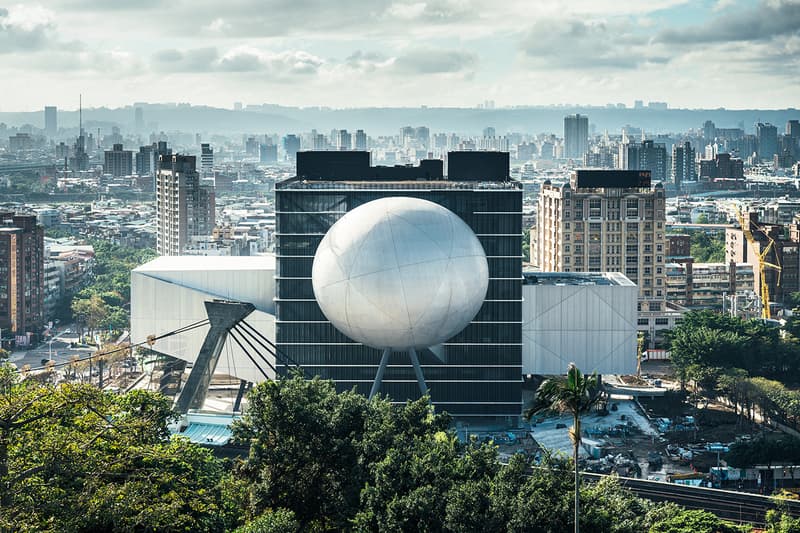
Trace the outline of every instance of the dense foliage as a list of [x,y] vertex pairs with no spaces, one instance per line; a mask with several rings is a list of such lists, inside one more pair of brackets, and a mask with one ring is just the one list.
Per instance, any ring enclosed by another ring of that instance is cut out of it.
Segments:
[[694,311],[685,314],[681,322],[668,333],[672,361],[679,376],[683,381],[690,379],[703,379],[710,369],[741,369],[753,376],[781,378],[800,370],[800,347],[793,335],[782,335],[780,329],[764,324],[759,319],[746,320],[709,311]]
[[169,400],[160,395],[142,391],[116,396],[85,385],[45,386],[32,379],[21,381],[17,373],[8,366],[0,366],[0,531],[217,531],[226,527],[228,521],[218,486],[223,474],[222,466],[207,449],[196,446],[181,438],[169,439],[166,424],[172,418]]
[[[690,245],[691,247],[690,252],[695,261],[701,263],[710,262],[721,263],[725,261],[725,231],[719,231],[711,232],[703,231],[692,231],[690,234],[691,238]],[[707,216],[704,222],[698,220],[699,223],[708,223]]]
[[[234,427],[237,439],[251,446],[249,456],[232,464],[181,437],[168,437],[167,424],[173,417],[167,398],[144,390],[116,396],[85,385],[49,385],[22,378],[8,366],[0,367],[0,531],[237,531],[241,533],[293,533],[299,531],[356,531],[563,532],[572,528],[572,474],[570,461],[545,457],[541,468],[533,468],[526,457],[517,454],[505,465],[500,463],[496,448],[492,444],[460,443],[450,429],[448,417],[434,414],[425,399],[398,406],[380,398],[369,400],[353,392],[337,393],[331,381],[294,379],[259,384],[251,391],[248,415]],[[635,497],[611,477],[581,488],[581,529],[586,532],[607,533],[734,531],[733,527],[709,514],[684,510],[672,504],[657,504]],[[791,523],[777,513],[771,517],[776,526]]]

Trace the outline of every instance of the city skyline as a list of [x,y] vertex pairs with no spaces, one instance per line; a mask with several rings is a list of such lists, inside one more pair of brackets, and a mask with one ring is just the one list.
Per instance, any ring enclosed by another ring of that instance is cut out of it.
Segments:
[[[800,63],[800,4],[797,0],[705,1],[662,0],[630,6],[608,1],[592,2],[505,2],[488,10],[470,0],[430,0],[425,2],[355,1],[327,6],[308,3],[239,1],[221,8],[204,2],[123,1],[102,5],[75,0],[53,0],[46,4],[0,5],[0,65],[6,73],[6,92],[0,111],[35,110],[46,104],[70,110],[79,91],[95,106],[118,106],[138,101],[176,101],[230,108],[235,100],[246,103],[274,102],[282,105],[347,107],[436,105],[469,108],[489,100],[498,106],[564,104],[602,105],[609,102],[665,101],[674,107],[780,108],[797,106],[790,77]],[[160,21],[131,31],[133,21],[144,19]]]

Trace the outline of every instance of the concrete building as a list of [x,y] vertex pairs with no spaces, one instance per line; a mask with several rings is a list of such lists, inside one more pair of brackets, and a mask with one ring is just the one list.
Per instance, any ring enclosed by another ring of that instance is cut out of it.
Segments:
[[161,157],[156,178],[157,210],[157,250],[160,255],[181,255],[193,236],[209,236],[215,225],[215,194],[213,185],[201,179],[196,167],[195,156],[176,155]]
[[682,144],[677,144],[673,146],[672,153],[672,159],[671,178],[677,190],[680,191],[682,183],[689,181],[696,181],[697,177],[696,162],[695,164],[696,152],[689,141]]
[[122,144],[114,144],[112,150],[106,150],[104,153],[104,170],[106,174],[110,174],[115,177],[119,177],[130,176],[133,172],[133,151],[124,150]]
[[293,161],[296,159],[297,152],[301,149],[301,142],[299,137],[293,134],[288,134],[283,139],[283,146],[285,155],[288,160]]
[[778,150],[777,127],[768,123],[756,123],[757,152],[759,159],[763,161],[772,161]]
[[214,153],[213,149],[209,143],[201,143],[201,177],[209,177],[213,176],[214,158]]
[[[518,417],[521,409],[521,238],[522,184],[509,179],[508,152],[449,152],[446,181],[441,160],[424,160],[416,167],[371,167],[369,152],[299,152],[296,177],[276,184],[277,246],[277,313],[276,346],[311,373],[335,380],[340,391],[354,389],[363,394],[370,392],[382,351],[359,344],[338,331],[322,313],[312,289],[311,270],[315,253],[323,235],[343,214],[369,201],[389,197],[409,197],[429,200],[457,214],[477,235],[488,258],[489,288],[482,308],[466,328],[443,344],[418,352],[434,405],[456,416],[495,418]],[[409,359],[396,353],[384,375],[382,392],[401,402],[420,396]]]
[[260,163],[273,163],[277,162],[277,146],[272,144],[266,144],[262,143],[259,148],[259,159]]
[[14,334],[17,345],[27,345],[40,334],[44,321],[44,228],[37,224],[36,215],[21,215],[3,211],[0,215],[0,328],[2,336],[8,337],[8,333]]
[[368,149],[367,142],[367,136],[363,129],[358,129],[355,134],[354,147],[353,145],[354,150],[361,151],[365,151]]
[[637,302],[638,290],[634,283],[620,273],[579,273],[525,272],[523,281],[522,374],[563,374],[569,363],[574,362],[585,372],[633,374],[636,370],[637,330]]
[[666,253],[665,222],[665,192],[660,183],[651,188],[650,171],[578,170],[573,174],[569,184],[554,185],[548,180],[542,185],[537,205],[537,222],[534,237],[532,260],[542,271],[565,272],[622,272],[639,287],[640,297],[662,300],[666,297],[664,265]]
[[135,173],[139,176],[154,176],[156,167],[155,150],[154,145],[149,145],[145,146],[141,146],[134,157],[135,163]]
[[667,155],[666,146],[662,143],[656,143],[651,140],[644,140],[640,143],[623,142],[619,147],[619,155],[618,162],[622,170],[649,170],[651,174],[651,179],[656,182],[665,182],[667,178]]
[[726,179],[744,179],[744,164],[742,159],[732,157],[730,153],[719,153],[712,159],[704,159],[700,161],[699,170],[699,179],[703,180]]
[[336,131],[336,149],[340,151],[347,151],[351,150],[352,146],[352,136],[347,130],[344,129]]
[[730,300],[730,296],[740,293],[752,293],[754,280],[754,274],[753,265],[746,263],[733,264],[719,263],[684,263],[670,262],[665,265],[667,280],[668,301],[688,308],[699,309],[713,309],[720,310],[726,305],[725,300]]
[[45,126],[44,128],[46,136],[52,139],[56,136],[58,131],[57,114],[57,107],[53,106],[46,106],[44,109],[44,120]]
[[573,115],[569,115],[564,118],[564,158],[582,161],[584,156],[588,150],[588,138],[589,134],[588,127],[588,117],[584,115],[577,114]]

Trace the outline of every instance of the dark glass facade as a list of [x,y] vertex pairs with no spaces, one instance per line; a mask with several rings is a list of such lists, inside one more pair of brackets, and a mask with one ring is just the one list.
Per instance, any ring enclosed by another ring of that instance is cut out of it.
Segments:
[[[325,233],[346,212],[373,200],[390,196],[405,196],[433,201],[459,215],[475,232],[482,244],[488,259],[490,280],[486,300],[475,318],[465,329],[441,346],[420,352],[420,360],[432,400],[437,409],[461,417],[519,417],[521,410],[521,303],[522,299],[521,228],[522,190],[518,182],[460,182],[438,181],[397,182],[349,181],[305,181],[294,179],[279,183],[276,189],[277,242],[276,301],[276,343],[280,351],[304,367],[311,374],[335,380],[340,391],[354,389],[365,395],[369,393],[381,355],[380,351],[357,343],[345,336],[326,320],[314,298],[311,275],[314,254]],[[380,391],[401,402],[419,397],[418,387],[407,353],[393,353]]]

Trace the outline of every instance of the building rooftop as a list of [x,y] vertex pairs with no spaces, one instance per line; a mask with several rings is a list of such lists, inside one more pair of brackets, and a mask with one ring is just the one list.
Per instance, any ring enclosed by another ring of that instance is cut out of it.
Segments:
[[623,274],[618,272],[539,272],[527,271],[523,273],[523,285],[573,286],[635,286],[635,284]]
[[275,256],[270,254],[255,256],[160,256],[134,269],[135,272],[193,271],[226,270],[240,270],[244,271],[255,270],[275,270]]

